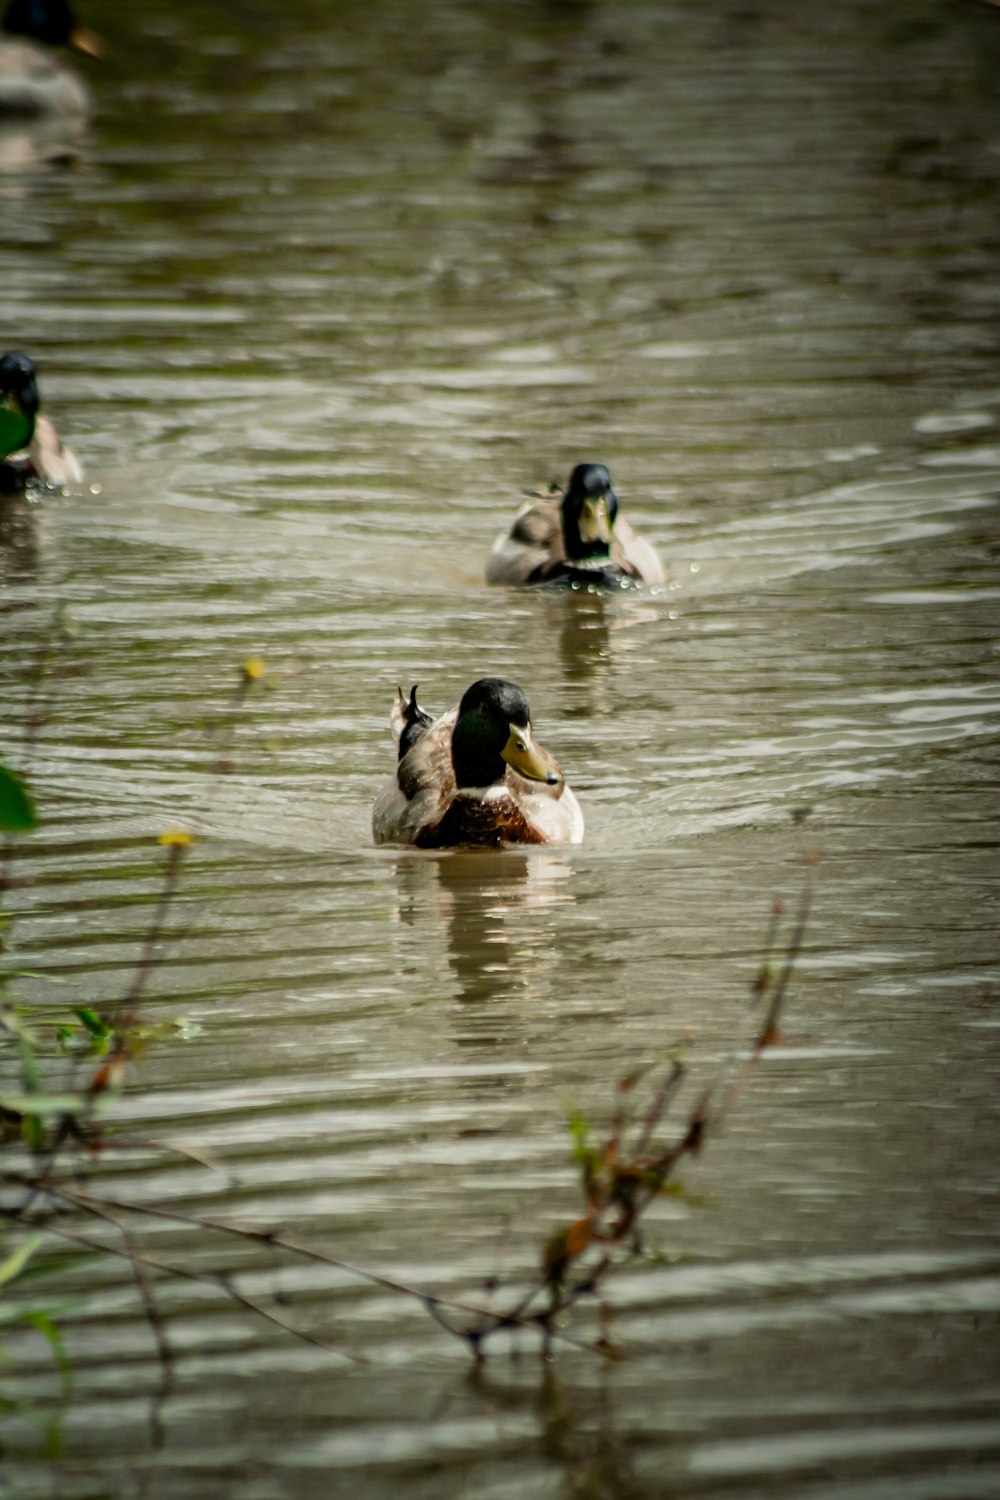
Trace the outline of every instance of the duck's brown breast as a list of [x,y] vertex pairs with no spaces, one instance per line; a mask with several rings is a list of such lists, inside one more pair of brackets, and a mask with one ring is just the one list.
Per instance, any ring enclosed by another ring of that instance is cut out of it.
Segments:
[[509,796],[504,795],[484,801],[474,797],[456,796],[438,823],[421,831],[414,842],[418,848],[445,848],[459,845],[500,846],[507,843],[524,844],[541,844],[546,842],[545,837],[532,827],[515,801]]

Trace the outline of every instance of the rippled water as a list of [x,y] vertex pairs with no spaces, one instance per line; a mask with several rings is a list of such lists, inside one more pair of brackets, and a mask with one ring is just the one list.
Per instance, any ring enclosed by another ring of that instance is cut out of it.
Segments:
[[[19,857],[19,949],[33,1001],[115,999],[130,979],[159,887],[153,836],[167,825],[199,828],[146,1009],[204,1030],[152,1048],[122,1110],[135,1135],[209,1152],[224,1170],[142,1148],[104,1166],[108,1193],[265,1226],[446,1295],[475,1294],[499,1255],[514,1281],[576,1204],[563,1101],[606,1119],[615,1078],[693,1031],[695,1073],[710,1079],[753,1027],[746,1003],[773,897],[796,899],[803,846],[789,813],[809,804],[818,891],[786,1030],[724,1133],[687,1179],[713,1206],[664,1205],[651,1236],[668,1257],[613,1284],[619,1364],[563,1349],[552,1367],[498,1350],[479,1374],[418,1306],[317,1264],[273,1262],[164,1220],[141,1231],[149,1253],[204,1268],[248,1268],[243,1286],[369,1361],[364,1367],[293,1341],[193,1282],[162,1285],[177,1379],[157,1413],[158,1361],[132,1282],[116,1261],[85,1262],[56,1281],[76,1382],[67,1399],[41,1340],[15,1345],[22,1413],[6,1422],[11,1495],[616,1497],[788,1494],[813,1500],[988,1497],[1000,1491],[995,1037],[1000,437],[1000,15],[971,4],[552,4],[228,6],[154,0],[140,9],[95,1],[86,9],[109,54],[90,74],[100,105],[77,165],[0,178],[3,342],[37,354],[48,407],[87,465],[92,491],[6,503],[0,518],[3,750],[16,756],[30,668],[59,601],[77,625],[33,771],[46,825]],[[386,712],[400,680],[440,708],[487,671],[524,683],[540,738],[559,756],[584,806],[588,835],[578,851],[434,856],[370,848],[369,807],[392,759]],[[607,461],[626,510],[664,555],[670,583],[659,597],[539,598],[483,589],[483,557],[524,489],[560,476],[581,456]],[[242,714],[221,786],[207,726],[225,717],[240,662],[265,656],[273,685]]]

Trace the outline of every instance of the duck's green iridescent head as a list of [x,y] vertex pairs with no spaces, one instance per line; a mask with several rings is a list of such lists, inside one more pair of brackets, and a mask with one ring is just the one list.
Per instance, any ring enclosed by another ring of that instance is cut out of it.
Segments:
[[35,423],[40,403],[33,362],[26,354],[9,352],[0,356],[0,459],[27,447],[34,435]]
[[503,679],[487,678],[476,682],[463,694],[452,736],[452,759],[458,787],[485,787],[503,780],[508,764],[525,778],[556,785],[560,779],[551,756],[533,741],[527,697],[519,686]]
[[72,47],[95,56],[101,56],[100,42],[92,34],[80,28],[67,0],[10,0],[3,19],[3,30],[12,35],[22,36],[54,46]]
[[610,472],[603,464],[581,462],[572,472],[561,506],[562,520],[566,556],[572,560],[607,557],[610,551],[614,523],[618,510],[618,501],[612,487]]

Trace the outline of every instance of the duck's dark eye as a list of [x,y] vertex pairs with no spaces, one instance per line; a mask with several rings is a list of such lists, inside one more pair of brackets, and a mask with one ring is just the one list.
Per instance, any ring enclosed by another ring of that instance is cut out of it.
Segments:
[[527,746],[524,740],[519,738],[516,742],[517,749],[521,752],[527,752]]

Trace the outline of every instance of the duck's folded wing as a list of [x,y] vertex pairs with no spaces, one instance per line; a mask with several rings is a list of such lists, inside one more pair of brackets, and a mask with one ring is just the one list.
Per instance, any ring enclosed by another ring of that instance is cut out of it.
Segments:
[[509,532],[511,539],[527,546],[551,548],[561,543],[562,528],[560,508],[562,497],[559,493],[529,500],[518,512]]
[[619,561],[627,567],[627,571],[649,585],[659,585],[665,583],[665,574],[658,556],[652,545],[636,534],[627,520],[619,516],[615,523],[614,531],[615,543],[612,549],[612,557],[620,549]]
[[486,577],[488,583],[522,584],[528,582],[532,574],[558,556],[562,549],[562,530],[559,506],[562,497],[554,495],[530,501],[519,511],[509,530],[499,535],[487,560]]
[[435,721],[399,761],[394,775],[385,785],[375,804],[372,825],[376,843],[414,843],[422,830],[439,822],[455,792],[454,772],[451,759],[451,733],[458,714],[456,709]]
[[38,477],[48,483],[63,487],[82,483],[84,479],[83,469],[72,450],[61,442],[52,423],[42,415],[36,419],[34,435],[28,451],[31,466]]
[[397,766],[397,782],[407,799],[411,800],[430,790],[438,794],[453,795],[455,788],[454,771],[451,756],[451,733],[457,718],[457,708],[437,719],[402,758]]

